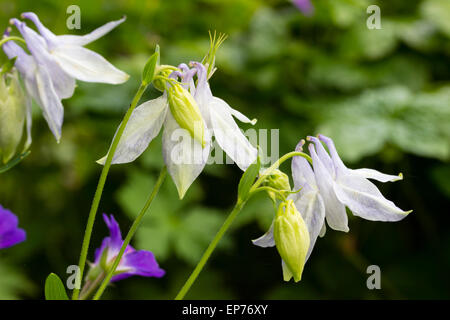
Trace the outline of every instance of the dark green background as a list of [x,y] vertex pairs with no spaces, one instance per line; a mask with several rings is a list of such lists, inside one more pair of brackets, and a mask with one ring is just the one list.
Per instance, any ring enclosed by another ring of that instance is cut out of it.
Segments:
[[[352,298],[357,299],[450,298],[450,236],[449,231],[450,159],[450,3],[446,0],[405,1],[313,0],[315,14],[306,18],[288,1],[281,0],[63,1],[1,1],[0,6],[0,28],[7,28],[9,18],[34,10],[46,26],[58,34],[70,33],[84,34],[109,21],[127,14],[128,20],[109,34],[88,46],[133,76],[127,83],[117,86],[79,82],[74,97],[65,101],[65,121],[60,145],[56,143],[37,106],[34,113],[32,154],[18,166],[0,177],[0,203],[16,213],[28,234],[27,242],[0,252],[0,298],[43,298],[43,284],[47,275],[53,271],[65,280],[67,265],[77,264],[85,223],[101,169],[94,161],[105,154],[115,130],[138,86],[141,69],[157,44],[161,46],[162,62],[168,64],[200,60],[208,48],[208,30],[216,30],[230,35],[217,56],[218,70],[211,81],[213,93],[250,117],[258,119],[257,128],[280,129],[280,154],[291,151],[300,139],[312,134],[323,133],[334,139],[342,157],[351,168],[368,167],[392,174],[403,172],[405,180],[379,185],[383,193],[401,208],[415,211],[399,223],[369,222],[350,215],[348,235],[328,229],[326,237],[319,239],[299,283],[283,283],[280,259],[275,249],[263,249],[252,245],[250,240],[260,236],[270,224],[274,209],[265,196],[251,200],[217,250],[187,297],[193,299],[247,298],[300,299]],[[169,299],[174,297],[233,205],[241,172],[233,165],[213,165],[207,167],[191,188],[184,201],[179,201],[172,181],[167,180],[133,243],[136,248],[152,250],[167,274],[163,279],[133,278],[121,282],[108,289],[104,297],[111,299]],[[111,170],[99,211],[115,214],[125,233],[150,191],[162,162],[159,136],[138,160],[131,164],[115,166]],[[81,9],[81,30],[66,30],[66,6],[77,3]],[[381,7],[382,30],[368,30],[366,7],[376,3]],[[382,290],[368,290],[366,267],[372,264],[381,266]],[[95,225],[89,259],[108,231],[99,216]],[[156,97],[157,92],[149,89],[144,99]]]

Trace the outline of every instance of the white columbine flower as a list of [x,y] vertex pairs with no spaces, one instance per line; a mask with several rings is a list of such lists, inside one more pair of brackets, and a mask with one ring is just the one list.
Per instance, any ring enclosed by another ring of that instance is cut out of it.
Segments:
[[[159,98],[145,102],[139,106],[133,111],[118,145],[112,161],[113,164],[132,162],[145,151],[151,141],[156,137],[163,126],[162,148],[164,161],[171,176],[178,190],[181,199],[190,186],[202,171],[209,157],[212,133],[214,133],[219,144],[225,151],[237,164],[243,171],[256,160],[257,150],[250,144],[234,121],[232,115],[245,122],[253,122],[229,106],[223,100],[213,97],[206,79],[206,69],[201,63],[194,63],[195,67],[191,69],[185,63],[179,66],[180,71],[173,72],[169,77],[175,80],[178,76],[185,90],[185,95],[194,97],[195,103],[201,112],[202,120],[196,123],[198,130],[204,130],[204,138],[201,142],[186,130],[180,126],[180,121],[176,120],[169,102],[167,89]],[[190,98],[179,96],[181,100],[188,102]],[[192,78],[197,74],[197,86]],[[97,162],[104,164],[106,156]],[[168,83],[168,88],[174,84]]]
[[[325,213],[325,205],[322,197],[319,191],[315,178],[313,170],[306,159],[297,155],[292,160],[292,172],[294,184],[294,190],[301,190],[294,194],[292,194],[287,198],[294,201],[294,205],[300,213],[307,227],[310,239],[309,246],[306,256],[305,263],[308,259],[314,247],[317,237],[325,235],[326,228],[324,223]],[[273,233],[273,223],[269,230],[264,235],[257,239],[252,241],[255,245],[262,247],[273,247],[275,244]],[[305,141],[301,140],[297,146],[295,151],[301,151]]]
[[243,134],[233,118],[234,117],[241,122],[255,124],[257,119],[251,120],[241,113],[230,106],[223,100],[217,97],[213,96],[207,78],[207,71],[204,65],[198,62],[192,62],[191,65],[196,69],[198,80],[194,95],[204,118],[207,126],[211,130],[218,144],[226,153],[242,170],[246,170],[252,163],[256,161],[257,155],[257,151],[255,147],[251,145],[247,138]]
[[[348,232],[348,219],[345,209],[346,205],[355,215],[371,221],[399,221],[406,217],[411,211],[404,211],[385,198],[374,184],[367,179],[372,179],[382,182],[393,182],[402,179],[402,175],[388,175],[375,170],[366,168],[353,170],[346,167],[340,158],[331,139],[319,134],[319,138],[313,137],[308,137],[308,141],[313,141],[309,148],[313,164],[313,169],[305,158],[297,156],[292,159],[292,172],[295,190],[301,190],[297,193],[289,196],[294,202],[296,208],[300,212],[308,230],[310,242],[305,261],[307,261],[313,249],[318,236],[324,236],[326,231],[325,220],[332,229]],[[274,232],[274,222],[269,229],[262,237],[252,241],[256,245],[262,247],[275,247]],[[303,139],[297,147],[296,151],[301,151],[305,142]],[[328,146],[329,154],[325,149],[322,142]]]
[[[23,18],[30,19],[37,27],[39,34],[22,22],[16,19],[11,19],[11,23],[15,25],[23,37],[31,54],[30,56],[19,46],[12,41],[9,41],[3,45],[3,50],[9,58],[17,57],[15,65],[24,79],[26,90],[41,108],[50,128],[56,139],[60,139],[64,112],[61,100],[72,97],[75,87],[75,79],[90,82],[117,84],[125,82],[129,76],[112,65],[101,56],[94,52],[83,47],[89,43],[103,36],[125,20],[125,18],[117,21],[110,22],[103,26],[84,36],[66,35],[56,36],[42,24],[34,13],[29,12],[22,14]],[[4,35],[9,35],[8,29]]]
[[[347,168],[339,157],[332,139],[319,134],[319,138],[313,137],[308,137],[308,140],[315,143],[308,146],[311,154],[316,180],[318,182],[319,190],[324,200],[326,209],[326,218],[330,227],[337,230],[348,231],[347,218],[345,211],[345,205],[356,215],[368,220],[375,221],[399,221],[406,217],[411,211],[405,211],[399,208],[391,201],[386,199],[375,185],[367,179],[373,179],[382,182],[392,182],[400,180],[403,178],[401,174],[397,176],[385,174],[376,170],[364,168],[355,170]],[[325,143],[329,150],[328,154],[320,141]],[[334,205],[333,210],[327,210]]]

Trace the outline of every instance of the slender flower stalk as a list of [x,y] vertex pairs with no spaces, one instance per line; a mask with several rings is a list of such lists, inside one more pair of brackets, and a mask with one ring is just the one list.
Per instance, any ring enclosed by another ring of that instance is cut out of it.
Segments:
[[[78,279],[82,279],[86,262],[93,227],[96,215],[99,205],[103,190],[116,148],[133,111],[141,98],[147,86],[148,85],[141,84],[125,116],[114,137],[104,165],[101,174],[95,194],[90,211],[83,241],[79,262],[79,275]],[[73,293],[72,300],[78,300],[80,289],[75,288]]]
[[9,37],[4,37],[4,38],[0,40],[0,46],[1,46],[7,42],[10,41],[19,41],[25,44],[26,43],[25,40],[19,37],[13,36],[7,36]]
[[188,279],[179,292],[175,298],[175,300],[182,300],[188,292],[200,273],[212,254],[216,247],[219,242],[229,228],[236,217],[241,210],[245,206],[246,200],[244,201],[238,201],[233,209],[211,242],[203,255],[201,259]]
[[99,300],[107,286],[111,280],[113,276],[115,271],[119,264],[126,249],[137,230],[144,216],[147,211],[153,200],[156,196],[160,188],[166,177],[167,173],[167,168],[164,166],[161,171],[157,181],[147,201],[141,211],[136,218],[127,235],[118,254],[108,272],[101,285],[95,295],[93,300]]
[[[197,265],[192,273],[175,298],[175,300],[182,300],[188,292],[201,272],[221,239],[232,224],[238,214],[243,208],[250,197],[254,194],[260,191],[260,187],[264,180],[274,172],[282,163],[290,158],[297,156],[301,156],[312,162],[311,158],[306,153],[295,151],[284,155],[271,166],[262,173],[251,188],[247,196],[243,199],[238,200],[235,206],[211,242]],[[262,187],[264,190],[268,187]]]

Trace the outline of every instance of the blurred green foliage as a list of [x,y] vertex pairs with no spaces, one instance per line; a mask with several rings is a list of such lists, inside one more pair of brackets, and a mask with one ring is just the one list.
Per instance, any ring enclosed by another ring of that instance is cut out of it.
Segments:
[[[323,133],[333,137],[342,156],[353,167],[371,167],[387,173],[404,172],[404,181],[380,186],[387,197],[404,209],[415,211],[400,223],[374,223],[350,216],[350,234],[328,230],[325,238],[318,240],[300,283],[282,283],[280,260],[275,249],[264,249],[253,246],[250,240],[260,236],[270,224],[274,211],[270,201],[263,195],[251,200],[217,250],[187,297],[194,299],[260,298],[295,299],[357,298],[362,299],[395,298],[450,298],[450,234],[449,230],[450,166],[450,9],[448,0],[402,0],[380,1],[352,0],[312,0],[315,10],[313,17],[305,17],[288,0],[226,0],[78,1],[81,11],[81,30],[66,30],[66,8],[75,1],[20,1],[0,0],[0,25],[6,28],[9,19],[27,11],[35,11],[47,26],[58,34],[68,33],[83,34],[124,14],[128,17],[125,23],[89,46],[133,76],[126,84],[115,86],[79,82],[74,97],[65,101],[65,121],[60,145],[55,142],[36,105],[34,111],[32,154],[18,166],[0,177],[0,203],[18,214],[21,226],[28,231],[28,241],[0,252],[0,298],[43,298],[45,277],[53,271],[66,280],[66,266],[76,264],[89,208],[101,169],[94,161],[105,154],[115,131],[138,85],[141,70],[157,44],[161,47],[162,63],[173,64],[201,59],[208,48],[208,30],[216,30],[230,35],[217,56],[218,70],[210,82],[213,92],[250,117],[259,119],[256,128],[280,128],[280,153],[291,151],[299,140],[309,134]],[[173,183],[167,180],[134,240],[134,247],[153,251],[167,274],[163,279],[132,278],[113,285],[104,298],[171,299],[182,285],[236,200],[237,185],[241,172],[235,166],[209,165],[188,192],[184,201],[179,201]],[[100,211],[115,214],[124,233],[143,204],[162,165],[160,137],[135,163],[112,167],[100,207]],[[382,272],[382,290],[366,289],[366,267],[371,264],[379,265]],[[382,30],[368,30],[366,7],[376,3],[381,7]],[[103,222],[97,218],[89,258],[108,231]],[[149,89],[144,99],[156,97],[156,92]]]

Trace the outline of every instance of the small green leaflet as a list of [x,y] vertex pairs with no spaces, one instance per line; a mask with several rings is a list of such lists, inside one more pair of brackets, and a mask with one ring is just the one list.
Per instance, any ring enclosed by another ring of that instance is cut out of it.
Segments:
[[238,200],[245,200],[256,178],[259,173],[260,167],[260,157],[258,156],[256,163],[254,163],[247,168],[240,180],[238,188]]
[[13,68],[17,57],[14,57],[6,62],[2,67],[0,73],[2,75],[9,72]]
[[45,285],[45,296],[46,300],[69,300],[62,281],[61,280],[56,274],[52,273],[50,273],[46,280]]
[[142,77],[142,81],[144,85],[150,84],[153,80],[155,73],[156,68],[159,63],[160,50],[158,45],[156,45],[155,53],[149,58],[144,68]]

